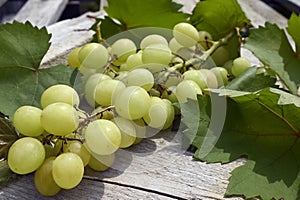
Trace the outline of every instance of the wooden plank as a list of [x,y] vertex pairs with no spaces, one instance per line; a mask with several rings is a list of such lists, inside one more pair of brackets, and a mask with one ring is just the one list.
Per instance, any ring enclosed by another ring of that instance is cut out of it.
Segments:
[[52,24],[58,21],[68,2],[68,0],[28,0],[26,3],[17,14],[14,19],[21,22],[29,21],[33,24],[39,27],[40,27]]

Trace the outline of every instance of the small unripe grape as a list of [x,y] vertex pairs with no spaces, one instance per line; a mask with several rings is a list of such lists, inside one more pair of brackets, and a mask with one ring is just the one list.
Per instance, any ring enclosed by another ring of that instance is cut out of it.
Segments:
[[226,69],[222,67],[215,67],[211,69],[210,69],[215,75],[217,79],[218,82],[218,86],[223,86],[227,84],[228,80],[228,73]]
[[79,47],[75,48],[69,53],[68,58],[68,65],[72,67],[80,68],[80,64],[81,65],[79,60],[78,58],[78,54],[81,48],[82,47]]
[[247,58],[241,57],[239,57],[235,59],[234,58],[231,69],[232,74],[236,77],[243,73],[245,71],[249,68],[251,67],[251,63],[250,62]]
[[154,44],[159,44],[168,45],[168,43],[166,39],[162,36],[157,34],[152,34],[150,35],[149,35],[142,39],[142,40],[140,44],[140,48],[143,49],[148,46]]

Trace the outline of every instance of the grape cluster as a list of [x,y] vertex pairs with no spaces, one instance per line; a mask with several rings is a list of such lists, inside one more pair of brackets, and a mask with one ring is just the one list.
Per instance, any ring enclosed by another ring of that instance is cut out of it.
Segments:
[[[160,131],[171,127],[176,115],[180,115],[180,110],[173,105],[177,103],[184,103],[191,99],[195,100],[208,88],[219,88],[227,84],[229,75],[227,68],[233,76],[237,76],[250,66],[246,59],[240,58],[233,60],[228,68],[229,57],[227,50],[221,46],[212,53],[212,57],[217,65],[209,66],[201,56],[214,45],[210,33],[198,30],[188,23],[180,23],[174,26],[171,39],[159,34],[149,34],[137,41],[127,38],[120,38],[110,44],[105,41],[101,43],[88,43],[71,51],[68,57],[69,66],[77,67],[80,72],[82,91],[78,91],[69,86],[60,84],[54,85],[46,89],[41,96],[40,100],[41,108],[28,105],[20,107],[14,114],[13,123],[21,137],[10,147],[8,155],[8,164],[11,170],[18,174],[26,174],[35,172],[34,180],[36,188],[42,195],[51,196],[56,194],[62,189],[70,189],[76,187],[82,179],[84,174],[84,168],[88,166],[97,171],[104,171],[113,165],[116,151],[121,148],[127,148],[140,142],[143,138],[150,137]],[[85,102],[93,109],[88,111],[81,108]]]

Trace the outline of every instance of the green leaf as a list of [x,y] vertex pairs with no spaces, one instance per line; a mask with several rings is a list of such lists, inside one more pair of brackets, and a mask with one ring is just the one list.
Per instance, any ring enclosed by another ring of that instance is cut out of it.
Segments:
[[[300,144],[298,139],[300,135],[300,122],[297,117],[300,116],[299,97],[290,94],[278,89],[272,88],[267,88],[258,92],[250,93],[220,89],[211,91],[227,96],[227,109],[225,123],[222,132],[214,146],[209,153],[203,154],[203,145],[209,145],[204,142],[207,136],[205,132],[199,130],[200,126],[196,137],[200,145],[197,145],[198,149],[195,154],[195,158],[208,162],[219,162],[226,163],[234,160],[242,156],[247,156],[248,160],[246,164],[234,170],[228,186],[226,196],[241,195],[250,198],[259,196],[263,199],[295,199],[300,198],[298,192],[300,188],[300,176],[298,167],[300,163]],[[205,111],[200,110],[200,116],[208,116]],[[188,112],[183,117],[189,118]],[[214,123],[211,117],[209,124]],[[213,111],[215,105],[211,103]],[[212,101],[207,98],[206,101]],[[218,112],[217,108],[214,112]],[[211,115],[215,114],[212,111]]]
[[193,13],[190,19],[191,23],[199,30],[203,30],[207,31],[212,35],[214,40],[218,40],[218,39],[222,38],[235,28],[238,27],[244,27],[245,25],[250,23],[250,21],[245,15],[240,6],[236,0],[207,0],[203,1],[199,1],[193,11]]
[[299,57],[300,55],[300,36],[299,32],[300,28],[300,16],[298,16],[294,13],[293,13],[288,21],[288,25],[287,30],[288,32],[292,37],[295,42],[296,46],[296,51]]
[[6,161],[9,147],[11,146],[13,142],[17,140],[18,137],[12,124],[8,117],[0,113],[0,186],[4,185],[11,181],[11,180],[16,178],[16,176],[9,168]]
[[44,54],[48,51],[50,37],[45,28],[39,29],[33,26],[28,22],[24,24],[15,21],[13,24],[4,24],[0,26],[0,94],[0,111],[6,114],[12,119],[14,113],[17,108],[23,105],[31,105],[38,106],[40,105],[39,100],[41,94],[45,88],[58,83],[71,85],[71,79],[74,69],[61,65],[45,69],[41,69],[39,66]]
[[277,74],[280,79],[288,88],[293,94],[297,94],[297,88],[296,84],[300,84],[300,59],[298,59],[294,56],[295,54],[290,44],[284,31],[274,24],[266,23],[264,27],[259,27],[258,29],[254,29],[250,30],[250,35],[246,41],[245,48],[249,49],[263,64],[269,67]]
[[[241,28],[250,23],[250,21],[245,15],[243,11],[240,6],[236,0],[207,0],[198,2],[196,6],[193,11],[192,15],[190,18],[190,22],[199,30],[203,30],[209,32],[212,36],[214,41],[216,41],[224,37],[230,32],[237,27]],[[239,56],[239,52],[240,46],[239,39],[236,34],[225,47],[228,51],[231,59],[233,59]]]
[[259,68],[255,67],[252,67],[239,76],[231,81],[226,87],[227,89],[244,91],[253,92],[260,90],[267,87],[271,87],[275,85],[276,79],[275,77],[268,76],[263,73],[259,73]]
[[[130,29],[134,28],[143,27],[159,27],[171,29],[175,26],[174,25],[180,22],[187,21],[188,15],[178,11],[183,6],[180,4],[178,4],[169,0],[162,0],[158,1],[154,0],[121,0],[117,1],[113,0],[108,0],[108,7],[105,7],[105,11],[107,12],[108,16],[102,21],[101,28],[102,33],[104,38],[108,38],[114,35],[119,32]],[[112,19],[116,19],[121,23],[119,24],[115,23]]]
[[28,21],[24,24],[15,21],[11,24],[4,24],[0,26],[0,68],[3,68],[19,66],[20,68],[24,68],[33,69],[38,68],[43,57],[47,51],[50,45],[49,41],[51,37],[47,32],[46,28],[37,29],[37,27],[33,27]]

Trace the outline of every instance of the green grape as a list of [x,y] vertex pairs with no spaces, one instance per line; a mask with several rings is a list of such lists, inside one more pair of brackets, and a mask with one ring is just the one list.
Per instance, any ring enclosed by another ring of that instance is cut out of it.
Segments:
[[42,126],[40,118],[41,116],[42,110],[36,107],[32,106],[23,106],[18,108],[14,114],[13,120],[14,124],[15,127],[18,132],[26,136],[30,136],[35,137],[41,135],[44,131],[44,130]]
[[63,153],[58,156],[53,162],[52,169],[52,175],[55,182],[58,186],[64,189],[71,189],[77,186],[81,181],[83,177],[84,171],[84,167],[83,163],[81,159],[77,154],[68,152],[69,153]]
[[81,47],[81,48],[78,53],[78,58],[81,64],[81,67],[93,69],[96,69],[103,68],[106,64],[108,62],[109,56],[107,49],[102,45],[98,43],[88,43]]
[[52,156],[57,156],[59,154],[62,147],[62,142],[63,144],[62,140],[56,139],[55,139],[51,141],[51,144],[44,144],[45,152],[45,157],[48,158]]
[[69,152],[77,154],[81,159],[83,163],[83,164],[85,167],[88,163],[91,156],[90,153],[83,144],[79,141],[75,141],[77,140],[73,141],[68,141],[66,145],[65,143],[63,147],[63,152],[65,153]]
[[81,65],[79,60],[78,58],[78,54],[81,48],[82,47],[79,47],[75,48],[69,53],[68,58],[68,65],[72,67],[80,68],[80,64]]
[[173,35],[177,42],[183,46],[186,47],[190,47],[196,44],[199,40],[199,36],[198,31],[195,27],[188,23],[183,22],[176,24],[173,28]]
[[168,67],[170,66],[168,66],[163,64],[155,63],[148,63],[146,64],[140,65],[136,68],[141,68],[149,70],[150,72],[154,74],[157,73],[161,72],[163,70]]
[[153,87],[154,83],[154,79],[153,75],[149,70],[140,68],[142,69],[135,69],[129,72],[124,82],[126,86],[139,86],[143,88],[147,91],[148,91]]
[[124,90],[126,86],[125,85],[124,83],[118,80],[103,80],[105,81],[101,81],[96,87],[95,92],[95,100],[99,105],[103,106],[107,106],[112,105],[112,100],[120,91]]
[[228,73],[226,69],[222,67],[215,67],[211,69],[210,69],[215,75],[217,79],[218,85],[219,87],[222,86],[226,85],[228,81]]
[[235,59],[234,58],[231,69],[232,74],[236,77],[243,73],[245,71],[249,68],[251,67],[251,63],[250,62],[247,58],[241,57],[239,57]]
[[168,128],[171,127],[171,126],[173,123],[175,117],[175,113],[174,106],[173,106],[171,101],[167,99],[162,99],[166,106],[167,112],[167,119],[162,129],[163,129],[163,130]]
[[135,45],[134,42],[129,39],[125,38],[121,39],[120,39],[114,42],[111,47],[111,51],[110,52],[112,56],[117,56],[117,60],[121,65],[121,63],[125,63],[128,57],[131,55],[136,53],[136,49],[137,50]]
[[119,147],[121,143],[121,134],[120,130],[117,126],[116,124],[111,121],[103,119],[99,119],[90,123],[87,127],[85,131],[85,141],[88,148],[88,149],[97,154],[104,155],[106,155],[114,153]]
[[95,117],[98,119],[105,119],[109,120],[114,118],[114,114],[112,110],[107,110],[103,112],[103,110],[104,108],[100,106],[99,106],[91,112],[93,113],[91,114],[95,114],[101,112],[101,114],[99,114]]
[[172,59],[172,55],[171,51],[167,45],[159,44],[151,44],[144,49],[142,55],[142,62],[146,64],[152,63],[156,63],[168,66],[168,65]]
[[76,130],[79,124],[79,118],[78,113],[74,107],[73,108],[70,104],[64,103],[59,103],[61,102],[57,103],[54,103],[49,105],[43,109],[41,116],[41,122],[43,127],[47,132],[52,134],[54,135],[63,136],[71,133]]
[[89,104],[94,105],[95,101],[95,90],[97,85],[102,81],[107,80],[112,80],[110,79],[112,78],[107,75],[100,73],[97,73],[90,75],[85,84],[84,92],[85,90],[85,97]]
[[183,73],[184,80],[191,80],[195,82],[201,89],[202,90],[206,88],[207,88],[206,78],[204,74],[199,72],[199,70],[189,70]]
[[197,94],[202,94],[201,88],[198,85],[195,81],[191,80],[183,80],[182,82],[177,85],[176,90],[176,94],[177,98],[180,103],[185,103],[189,99],[197,100]]
[[129,71],[133,69],[139,67],[137,66],[143,65],[142,58],[142,54],[140,53],[135,53],[137,54],[133,54],[128,57],[126,61],[126,63],[122,68],[122,64],[121,66],[120,69],[122,71]]
[[147,113],[150,105],[150,97],[146,90],[138,86],[129,86],[119,93],[113,101],[115,106],[116,111],[120,116],[125,118],[128,119],[133,120],[141,118]]
[[215,64],[215,65],[219,66],[223,66],[230,58],[230,55],[227,49],[226,49],[222,46],[218,48],[217,48],[213,54],[212,53],[211,57],[213,60]]
[[112,121],[117,125],[120,130],[121,134],[121,139],[120,148],[125,148],[129,147],[134,143],[136,136],[136,131],[134,126],[130,120],[121,117],[117,117],[112,120]]
[[211,34],[206,31],[200,31],[198,32],[199,36],[199,42],[202,47],[206,50],[210,48],[213,45],[208,41],[212,41],[212,37]]
[[15,141],[9,149],[8,156],[8,164],[10,169],[14,172],[18,174],[27,174],[32,172],[39,168],[42,164],[45,158],[45,150],[43,144],[38,140],[34,138],[30,137],[25,137]]
[[179,49],[183,47],[182,45],[178,43],[174,37],[169,41],[169,44],[168,45],[172,52],[176,53]]
[[92,155],[89,161],[88,166],[94,170],[97,171],[104,171],[111,167],[113,164],[115,160],[115,155],[113,152],[112,154],[106,155],[102,155],[92,154]]
[[144,121],[148,124],[147,125],[153,128],[162,129],[165,124],[167,120],[168,116],[167,107],[163,100],[161,98],[157,97],[151,97],[150,106],[148,111],[143,117]]
[[162,92],[162,98],[170,100],[173,104],[174,103],[178,102],[178,100],[175,93],[176,87],[177,86],[171,86],[169,87],[165,90]]
[[34,183],[36,188],[39,193],[45,196],[53,196],[57,194],[61,189],[56,183],[53,178],[52,174],[52,170],[53,162],[54,161],[56,157],[52,156],[52,157],[47,158],[44,162],[36,171],[34,175]]
[[163,36],[156,34],[152,34],[150,35],[149,35],[143,38],[140,44],[140,48],[143,49],[150,45],[155,44],[160,44],[168,46],[168,42]]
[[135,140],[133,144],[137,144],[141,142],[143,138],[147,137],[146,136],[146,134],[147,128],[146,130],[146,125],[143,119],[136,119],[138,120],[133,120],[132,123],[134,125],[136,132],[136,136]]
[[215,75],[211,70],[205,69],[200,69],[199,71],[200,75],[201,73],[203,77],[205,77],[207,88],[216,88],[218,87],[218,83],[217,79]]
[[71,86],[60,84],[56,84],[58,85],[54,85],[46,89],[42,94],[40,101],[43,108],[44,108],[50,104],[58,102],[62,102],[67,103],[71,105],[75,105],[78,106],[79,104],[79,97],[77,93],[74,88],[70,87]]
[[97,73],[97,69],[90,68],[84,67],[86,66],[81,66],[79,69],[80,73],[86,76],[89,76],[93,74]]

